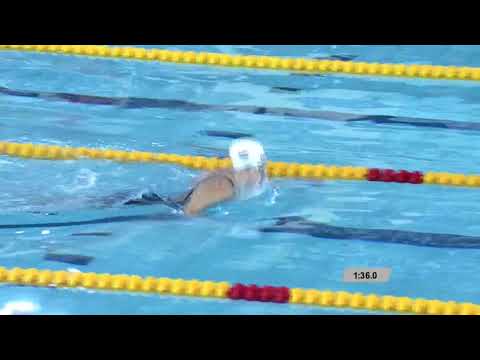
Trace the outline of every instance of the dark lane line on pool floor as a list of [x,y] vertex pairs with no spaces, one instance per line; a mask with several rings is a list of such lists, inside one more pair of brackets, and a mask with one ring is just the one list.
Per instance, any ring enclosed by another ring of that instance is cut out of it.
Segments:
[[23,90],[15,90],[0,86],[0,94],[12,96],[36,98],[49,101],[58,101],[81,104],[115,106],[126,109],[157,108],[182,110],[187,111],[213,111],[222,112],[229,111],[261,115],[271,115],[294,118],[308,118],[326,121],[333,121],[349,123],[362,122],[379,125],[404,125],[418,127],[463,130],[480,130],[480,123],[459,121],[430,119],[383,115],[365,115],[327,111],[294,109],[290,108],[235,105],[204,104],[181,100],[126,97],[106,97],[65,93],[27,91]]
[[201,135],[204,135],[212,137],[218,137],[232,139],[236,139],[248,137],[255,137],[251,134],[236,132],[227,131],[209,130],[203,130],[205,131],[201,131],[197,132]]
[[28,224],[22,224],[0,225],[0,229],[42,228],[63,227],[75,226],[88,225],[110,223],[130,222],[139,221],[166,221],[186,219],[186,218],[180,215],[162,213],[160,214],[138,215],[124,216],[120,216],[96,219],[90,220],[67,222],[38,223]]
[[[480,249],[480,237],[453,234],[431,233],[398,230],[382,229],[374,229],[341,227],[310,221],[300,216],[275,217],[276,222],[270,226],[264,226],[257,229],[259,232],[268,233],[287,233],[308,235],[314,237],[339,240],[347,240],[402,244],[406,245],[428,247],[459,249]],[[160,213],[158,214],[123,216],[112,217],[90,220],[70,222],[22,224],[0,225],[0,229],[50,228],[112,223],[144,221],[179,221],[177,220],[189,221],[189,218],[180,215]]]
[[73,254],[55,253],[50,252],[45,254],[43,258],[44,260],[48,261],[65,263],[74,265],[85,266],[91,263],[95,258],[91,256],[81,255],[77,254]]
[[341,227],[310,221],[300,216],[290,216],[288,217],[279,217],[274,225],[260,228],[258,230],[265,233],[282,233],[305,234],[313,237],[334,239],[339,240],[358,240],[371,242],[392,243],[426,247],[468,249],[480,249],[480,237],[451,234],[433,233],[428,233],[409,231],[385,229],[369,229]]

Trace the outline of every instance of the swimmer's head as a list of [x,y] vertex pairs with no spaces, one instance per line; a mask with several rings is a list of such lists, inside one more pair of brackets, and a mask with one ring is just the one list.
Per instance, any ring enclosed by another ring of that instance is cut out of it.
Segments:
[[266,157],[265,152],[262,145],[258,142],[252,139],[237,139],[232,142],[229,150],[229,154],[232,162],[233,168],[237,171],[249,169],[264,169],[266,164]]
[[237,185],[235,191],[238,198],[243,199],[247,199],[259,195],[264,192],[264,191],[268,185],[268,181],[266,169],[266,165],[267,159],[262,145],[258,142],[252,139],[239,139],[232,142],[229,153],[235,173],[236,185]]

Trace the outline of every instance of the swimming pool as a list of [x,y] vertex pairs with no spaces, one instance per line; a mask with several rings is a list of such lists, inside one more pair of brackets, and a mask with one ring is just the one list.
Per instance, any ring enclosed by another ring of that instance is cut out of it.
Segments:
[[[0,229],[0,267],[75,269],[85,272],[114,273],[324,289],[479,303],[476,266],[480,259],[480,244],[462,248],[462,239],[449,241],[441,248],[433,235],[426,240],[417,233],[479,236],[480,228],[476,221],[480,208],[474,198],[476,188],[328,180],[322,182],[297,179],[272,179],[273,190],[253,200],[226,204],[208,211],[208,216],[188,221],[151,220],[58,227],[24,228],[22,224],[59,223],[132,215],[172,213],[164,206],[99,208],[97,198],[119,192],[152,189],[161,194],[179,193],[187,187],[199,172],[170,164],[117,163],[100,160],[58,161],[31,160],[0,156],[2,224],[17,224],[18,228]],[[0,50],[0,68],[3,74],[0,90],[0,123],[3,141],[225,157],[232,138],[249,135],[261,140],[271,161],[313,163],[476,174],[480,146],[475,142],[480,132],[478,82],[339,75],[309,75],[280,72],[77,57]],[[1,286],[0,304],[23,300],[38,304],[37,314],[361,314],[367,311],[208,299],[10,286]],[[479,66],[480,46],[172,46],[166,45],[159,48],[244,54],[334,58],[354,61]],[[342,279],[345,267],[391,267],[392,275],[388,283],[366,284],[345,283]],[[306,221],[311,228],[331,227],[363,229],[377,241],[324,237],[303,231]],[[90,257],[85,265],[48,260],[47,254],[55,253]],[[378,228],[413,233],[406,244],[378,232]],[[274,227],[277,217],[291,217],[285,225]]]

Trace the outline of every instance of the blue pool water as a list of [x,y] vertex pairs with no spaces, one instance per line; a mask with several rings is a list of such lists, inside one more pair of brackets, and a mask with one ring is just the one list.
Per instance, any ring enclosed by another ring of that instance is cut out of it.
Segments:
[[[217,136],[232,132],[253,135],[263,143],[271,160],[431,171],[478,173],[480,150],[480,93],[476,82],[445,81],[336,75],[308,76],[291,73],[61,56],[14,52],[0,52],[0,125],[2,141],[24,142],[226,157],[230,138]],[[384,229],[426,233],[480,236],[480,208],[475,189],[347,181],[272,180],[273,190],[250,201],[234,202],[209,210],[206,216],[186,221],[142,221],[59,227],[0,229],[0,267],[30,267],[159,276],[164,277],[250,283],[383,294],[478,303],[480,244],[471,248],[423,246],[414,236],[409,244],[399,244],[386,236],[374,242],[316,237],[300,232],[262,232],[258,229],[273,226],[275,217],[300,216],[312,222],[341,228]],[[0,225],[69,222],[128,215],[171,213],[165,206],[100,208],[98,198],[126,190],[134,192],[150,189],[165,195],[184,191],[199,172],[171,165],[118,163],[88,160],[57,162],[0,157]],[[119,294],[83,291],[0,286],[0,307],[11,301],[28,301],[37,305],[36,313],[45,314],[359,314],[367,312],[236,301]],[[307,57],[340,57],[356,61],[480,66],[480,46],[187,46],[165,45],[158,48],[264,55]],[[341,282],[345,267],[392,267],[391,281],[380,284],[352,284]],[[73,254],[94,257],[88,265],[65,264],[44,259],[47,253]],[[292,220],[288,227],[297,229],[303,225]],[[107,232],[105,236],[71,234]]]

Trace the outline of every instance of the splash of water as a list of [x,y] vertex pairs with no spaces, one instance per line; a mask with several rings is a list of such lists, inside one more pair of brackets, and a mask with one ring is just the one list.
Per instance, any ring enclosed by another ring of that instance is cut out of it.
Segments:
[[40,307],[38,304],[27,301],[13,301],[5,304],[0,310],[0,315],[28,315],[33,314],[39,311]]
[[78,173],[73,182],[70,186],[64,186],[63,189],[65,192],[70,194],[78,192],[78,191],[88,189],[93,187],[96,185],[97,177],[97,173],[87,168],[83,168],[78,171]]

